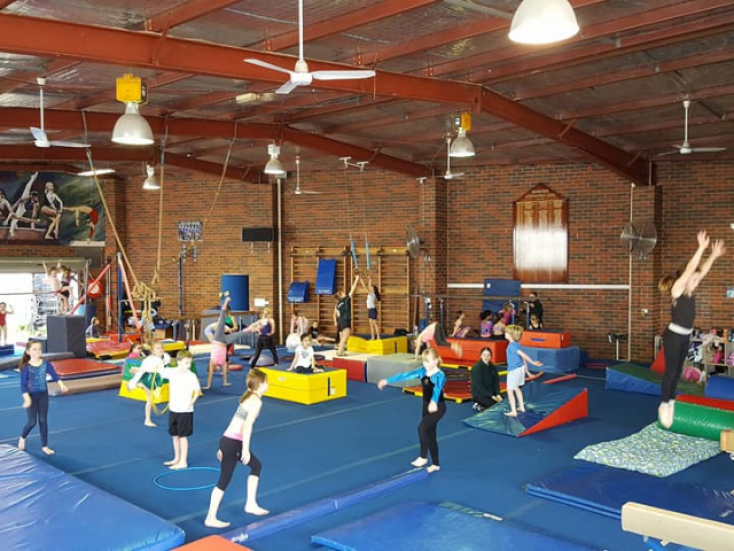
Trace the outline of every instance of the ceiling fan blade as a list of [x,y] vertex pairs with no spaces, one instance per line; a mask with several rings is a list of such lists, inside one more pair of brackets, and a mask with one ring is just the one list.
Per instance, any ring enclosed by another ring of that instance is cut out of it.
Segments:
[[326,70],[322,71],[315,71],[311,73],[314,79],[321,80],[350,80],[371,78],[375,76],[375,71],[371,70]]
[[291,81],[288,81],[281,86],[277,89],[275,91],[276,94],[288,94],[296,88],[299,86],[295,83]]
[[690,150],[695,153],[714,152],[718,152],[725,151],[727,147],[695,147]]
[[35,140],[34,143],[35,146],[41,148],[49,148],[51,143],[47,140]]
[[285,73],[291,75],[292,71],[270,63],[262,61],[258,59],[251,58],[247,58],[243,60],[245,62],[265,68]]
[[680,153],[680,152],[677,148],[677,150],[660,153],[654,156],[659,157],[666,156]]
[[30,127],[30,130],[34,138],[35,139],[41,141],[48,141],[48,138],[44,130],[41,129],[36,127]]
[[62,141],[52,141],[48,142],[50,146],[66,147],[77,148],[86,148],[91,147],[91,144],[75,142],[60,140]]

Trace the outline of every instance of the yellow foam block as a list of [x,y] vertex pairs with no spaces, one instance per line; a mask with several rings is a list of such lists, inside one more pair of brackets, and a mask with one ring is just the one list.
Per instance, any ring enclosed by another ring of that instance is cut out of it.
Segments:
[[367,353],[378,355],[386,355],[400,353],[407,353],[408,349],[407,336],[397,336],[373,340],[369,340],[356,336],[350,336],[347,343],[347,351]]
[[734,453],[734,430],[730,430],[722,430],[720,437],[720,450],[727,452]]
[[269,388],[265,396],[292,402],[308,405],[341,398],[347,396],[347,383],[346,370],[340,369],[327,369],[324,373],[303,374],[272,368],[259,368],[268,375]]
[[[137,387],[132,390],[128,389],[127,382],[123,380],[120,385],[119,396],[139,401],[146,402],[147,398],[146,392],[141,388]],[[154,404],[165,403],[169,402],[169,387],[168,382],[159,387],[156,387],[152,395]]]

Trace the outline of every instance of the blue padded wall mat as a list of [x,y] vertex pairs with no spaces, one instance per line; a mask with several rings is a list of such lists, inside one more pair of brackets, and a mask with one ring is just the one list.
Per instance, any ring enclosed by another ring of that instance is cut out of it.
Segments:
[[669,480],[629,471],[592,464],[584,463],[574,468],[554,474],[536,483],[526,485],[526,492],[531,495],[570,505],[616,519],[621,519],[621,509],[624,504],[630,501],[698,517],[734,525],[734,496],[724,490],[715,490],[701,486],[689,484],[671,484]]
[[525,529],[516,524],[505,521],[498,521],[464,512],[455,507],[408,501],[375,514],[312,536],[312,542],[338,551],[406,551],[436,549],[471,551],[483,551],[490,549],[497,551],[514,551],[518,549],[552,551],[590,551],[590,548]]
[[333,295],[336,291],[336,259],[326,259],[323,258],[319,259],[315,289],[315,293],[318,295]]
[[290,284],[287,296],[287,303],[306,303],[309,299],[309,281],[295,281]]
[[8,445],[0,445],[0,515],[3,519],[2,538],[2,549],[113,549],[165,551],[184,544],[185,533],[179,527],[59,470],[28,454]]

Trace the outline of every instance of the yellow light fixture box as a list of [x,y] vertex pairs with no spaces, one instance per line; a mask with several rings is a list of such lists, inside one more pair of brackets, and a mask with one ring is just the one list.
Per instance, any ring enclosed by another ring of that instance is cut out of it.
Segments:
[[471,130],[471,114],[467,112],[465,112],[461,114],[461,118],[460,127],[466,131],[468,131],[467,132]]
[[146,86],[139,77],[135,77],[131,74],[124,74],[123,76],[116,79],[116,100],[123,103],[147,103],[147,88]]

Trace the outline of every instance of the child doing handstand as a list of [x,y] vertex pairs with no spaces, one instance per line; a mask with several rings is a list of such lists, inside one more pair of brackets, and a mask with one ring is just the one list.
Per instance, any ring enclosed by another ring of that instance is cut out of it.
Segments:
[[446,408],[443,391],[446,379],[445,375],[440,368],[441,359],[436,349],[430,348],[423,352],[422,356],[423,366],[418,369],[394,375],[386,379],[380,380],[377,385],[380,390],[390,383],[415,379],[420,379],[422,388],[423,405],[422,410],[422,419],[418,427],[420,446],[420,455],[411,464],[416,467],[422,467],[428,464],[428,453],[430,452],[432,464],[426,471],[433,472],[440,470],[437,434],[437,423],[445,416]]
[[[227,379],[228,373],[228,365],[227,350],[229,346],[238,342],[241,336],[240,332],[229,333],[227,327],[227,319],[228,319],[230,296],[226,294],[220,310],[218,321],[212,339],[212,347],[207,376],[207,385],[203,388],[207,390],[211,388],[214,369],[221,368],[222,374],[223,387],[231,386]],[[250,329],[248,328],[243,331],[244,333]]]
[[508,368],[506,381],[507,387],[507,394],[510,407],[510,411],[505,413],[506,416],[513,417],[517,417],[517,411],[524,412],[525,410],[521,387],[525,382],[526,363],[530,363],[536,366],[543,366],[541,362],[533,360],[521,349],[519,343],[523,334],[523,328],[518,325],[508,325],[505,331],[505,337],[509,342],[506,353]]

